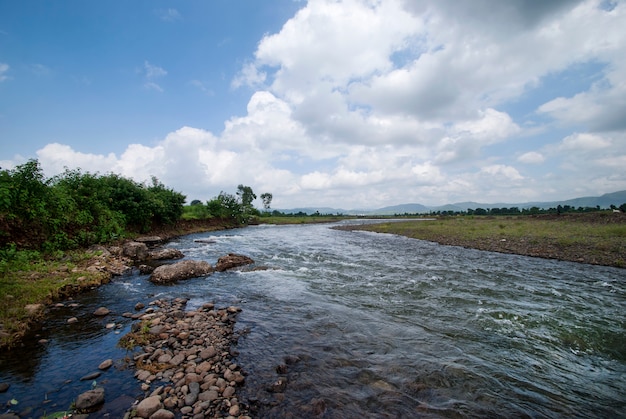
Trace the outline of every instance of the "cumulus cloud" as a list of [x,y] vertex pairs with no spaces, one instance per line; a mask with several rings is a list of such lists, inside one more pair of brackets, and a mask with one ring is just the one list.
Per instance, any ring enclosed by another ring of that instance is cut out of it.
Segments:
[[541,153],[532,151],[533,152],[528,152],[523,154],[519,156],[517,160],[521,162],[521,163],[530,164],[540,164],[544,162],[545,158]]
[[[251,89],[245,113],[228,118],[220,134],[187,126],[170,133],[152,145],[131,144],[119,156],[83,154],[60,144],[51,144],[38,152],[43,165],[58,170],[64,165],[79,165],[101,171],[115,171],[142,181],[154,175],[168,185],[185,192],[190,199],[208,199],[223,190],[234,191],[239,183],[251,185],[256,192],[272,191],[276,208],[317,205],[350,208],[367,208],[405,202],[419,202],[432,205],[465,200],[512,202],[535,199],[540,193],[581,193],[588,194],[625,188],[626,180],[621,170],[626,154],[624,115],[626,111],[626,60],[622,57],[626,39],[623,2],[610,9],[597,0],[536,2],[479,0],[466,4],[451,0],[433,2],[350,0],[310,0],[275,33],[263,36],[255,52],[232,79],[231,87]],[[545,118],[528,128],[511,109],[540,86],[543,79],[581,63],[602,62],[604,71],[592,85],[570,95],[536,101],[531,115]],[[162,91],[159,82],[168,74],[165,69],[145,61],[141,71],[146,88]],[[547,133],[554,121],[565,134],[532,137]],[[193,85],[203,91],[206,85],[192,80]]]

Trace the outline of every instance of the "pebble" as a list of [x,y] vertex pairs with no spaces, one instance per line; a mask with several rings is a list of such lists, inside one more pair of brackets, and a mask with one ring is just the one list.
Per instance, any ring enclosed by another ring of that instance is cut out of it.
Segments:
[[112,359],[108,359],[104,361],[97,367],[101,370],[105,370],[111,367],[113,363]]
[[109,314],[110,312],[110,310],[105,307],[99,307],[99,308],[95,310],[93,314],[96,316],[105,316]]
[[101,372],[100,371],[96,371],[88,374],[80,378],[80,381],[83,381],[92,380],[99,377],[101,374]]
[[[135,376],[141,383],[141,387],[147,397],[134,408],[139,417],[155,417],[139,415],[138,407],[148,399],[159,397],[160,407],[151,413],[160,412],[158,418],[171,418],[176,417],[193,418],[220,417],[245,418],[249,413],[246,407],[239,404],[237,397],[237,388],[245,384],[245,377],[239,366],[232,362],[230,346],[237,341],[234,329],[237,314],[242,310],[234,306],[218,310],[213,303],[208,303],[193,311],[185,312],[186,299],[178,298],[171,301],[165,300],[157,300],[150,303],[150,307],[144,311],[141,321],[147,323],[154,337],[151,343],[142,347],[141,352],[132,358],[137,369]],[[158,372],[152,373],[140,368],[145,364],[151,364]],[[151,385],[157,379],[161,387],[150,392]]]

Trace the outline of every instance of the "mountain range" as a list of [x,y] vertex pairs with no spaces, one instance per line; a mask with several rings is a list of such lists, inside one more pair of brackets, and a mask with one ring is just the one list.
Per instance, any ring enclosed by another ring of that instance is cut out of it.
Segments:
[[420,214],[439,211],[465,211],[478,208],[488,209],[495,208],[505,208],[517,207],[521,209],[535,207],[542,209],[555,208],[559,205],[563,206],[580,207],[599,207],[604,209],[608,208],[612,205],[619,207],[626,202],[626,190],[606,194],[596,197],[583,197],[560,201],[536,202],[514,203],[498,203],[488,204],[469,201],[443,205],[441,206],[427,206],[416,203],[410,203],[391,206],[375,209],[353,209],[349,210],[327,207],[309,207],[288,209],[279,211],[289,214],[301,213],[312,214],[317,212],[324,214],[365,215],[387,215],[402,214],[406,213],[411,214]]

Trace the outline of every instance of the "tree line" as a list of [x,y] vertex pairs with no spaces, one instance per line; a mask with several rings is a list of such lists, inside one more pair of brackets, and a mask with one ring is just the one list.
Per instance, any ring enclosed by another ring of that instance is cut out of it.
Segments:
[[[192,201],[190,206],[185,208],[185,213],[183,217],[193,219],[202,219],[214,217],[229,219],[234,221],[238,224],[248,224],[253,218],[263,215],[260,211],[253,206],[253,201],[258,198],[251,187],[239,184],[235,195],[221,191],[219,195],[211,199],[204,204],[199,200]],[[260,195],[265,214],[269,213],[269,211],[273,197],[271,193],[266,192]]]
[[[460,215],[525,215],[552,214],[576,213],[595,212],[601,210],[600,206],[590,207],[576,207],[568,205],[558,205],[558,206],[545,209],[534,206],[529,208],[510,207],[494,208],[487,209],[483,208],[468,209],[465,211],[444,210],[432,211],[427,215],[441,215],[445,216]],[[626,213],[626,202],[618,207],[614,205],[609,205],[611,210],[619,210]],[[413,214],[405,213],[403,214],[394,214],[397,216],[408,216],[425,215],[423,214]]]
[[[46,252],[71,249],[109,242],[126,236],[130,233],[146,233],[156,228],[173,224],[182,218],[205,219],[217,217],[238,224],[245,224],[262,213],[252,205],[257,196],[251,187],[240,184],[235,194],[222,192],[204,204],[196,200],[191,205],[185,206],[186,196],[167,187],[154,176],[149,184],[139,183],[116,174],[101,175],[75,170],[66,169],[62,174],[46,179],[38,161],[34,159],[11,170],[0,169],[0,250],[9,248],[38,250]],[[259,196],[267,214],[272,200],[272,193],[264,193]]]
[[146,232],[155,226],[175,223],[181,217],[186,196],[166,187],[153,176],[151,184],[142,184],[115,174],[100,175],[83,172],[79,169],[73,170],[67,169],[61,174],[46,180],[38,160],[32,160],[11,170],[0,170],[0,249],[9,246],[47,251],[72,249],[110,241],[123,236],[128,232]]

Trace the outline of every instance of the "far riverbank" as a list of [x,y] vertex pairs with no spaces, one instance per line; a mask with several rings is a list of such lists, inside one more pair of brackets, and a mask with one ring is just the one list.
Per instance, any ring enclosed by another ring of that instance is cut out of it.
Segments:
[[506,216],[499,217],[487,216],[442,217],[434,220],[416,220],[345,226],[336,228],[346,230],[360,230],[401,235],[406,237],[430,241],[445,245],[458,246],[488,251],[615,267],[626,268],[626,213],[605,212],[510,217]]

